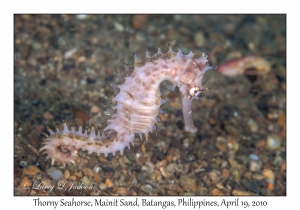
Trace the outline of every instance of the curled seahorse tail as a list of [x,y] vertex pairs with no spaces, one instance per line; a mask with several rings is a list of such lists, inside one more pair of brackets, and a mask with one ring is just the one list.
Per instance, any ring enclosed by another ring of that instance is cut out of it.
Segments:
[[102,153],[106,156],[110,153],[114,154],[119,151],[123,155],[124,148],[130,144],[134,138],[134,134],[128,135],[130,134],[123,133],[120,135],[115,131],[111,129],[105,133],[100,130],[96,131],[93,125],[89,134],[87,130],[82,133],[83,129],[81,125],[76,132],[74,127],[69,131],[67,124],[63,122],[63,128],[61,131],[57,128],[55,132],[48,128],[50,135],[43,141],[43,145],[40,150],[42,153],[47,154],[47,160],[49,157],[52,161],[52,166],[56,161],[63,164],[70,163],[74,163],[78,156],[78,150],[81,149],[88,152],[88,154],[96,153],[98,156]]

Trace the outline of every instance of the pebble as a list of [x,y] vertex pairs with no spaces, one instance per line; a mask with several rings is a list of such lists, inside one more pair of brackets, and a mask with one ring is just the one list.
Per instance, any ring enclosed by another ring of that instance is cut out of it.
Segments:
[[140,168],[143,172],[144,171],[147,172],[149,168],[148,166],[144,165]]
[[266,145],[267,148],[271,150],[275,150],[279,148],[281,144],[281,139],[278,135],[274,134],[269,134],[267,138]]
[[286,171],[286,163],[283,163],[281,166],[281,170],[284,171]]
[[92,106],[90,110],[91,113],[95,113],[94,114],[99,112],[100,110],[101,109],[97,106]]
[[39,190],[37,196],[48,196],[50,195],[46,192],[48,191],[43,190]]
[[225,168],[223,169],[222,170],[222,176],[225,178],[229,177],[230,173],[230,170]]
[[62,172],[56,168],[54,167],[50,167],[52,168],[47,169],[46,173],[53,179],[56,180],[60,180],[64,178],[64,176]]
[[91,177],[95,176],[94,175],[94,171],[92,169],[88,168],[86,168],[82,169],[82,170],[84,174],[85,175]]
[[239,164],[235,159],[231,158],[229,158],[228,161],[232,169],[238,169],[243,168],[243,165]]
[[30,192],[30,196],[36,196],[37,195],[37,191],[33,190]]
[[268,179],[268,180],[273,182],[275,178],[275,175],[273,171],[269,169],[265,169],[267,170],[264,170],[262,174],[264,174],[262,175]]
[[65,170],[64,174],[64,178],[67,179],[70,177],[70,173],[69,170]]
[[80,14],[76,15],[76,18],[80,20],[83,20],[87,18],[89,16],[86,14]]
[[75,116],[75,117],[84,122],[86,122],[91,119],[90,118],[88,115],[81,111],[77,110],[73,110],[73,112]]
[[156,170],[154,172],[155,176],[154,174],[155,180],[160,181],[162,180],[162,176],[160,171]]
[[251,175],[253,176],[252,177],[253,179],[261,181],[262,180],[265,178],[264,176],[260,174],[255,173]]
[[[41,43],[34,41],[32,44],[32,46],[33,50],[37,51],[40,50],[42,45],[41,44]],[[34,65],[34,64],[33,63],[33,65]],[[36,64],[35,63],[35,65],[36,65]]]
[[151,185],[147,184],[148,185],[143,185],[141,188],[142,191],[148,194],[152,194],[153,188]]
[[107,185],[104,183],[102,183],[98,185],[99,189],[103,191],[106,189],[107,189]]
[[217,182],[215,186],[220,189],[222,189],[220,190],[224,189],[224,187],[222,183],[223,182],[219,182],[218,184]]
[[74,181],[78,180],[77,179],[77,176],[73,175],[69,177],[71,178],[70,179]]
[[225,128],[226,133],[235,137],[236,137],[240,136],[240,132],[239,129],[232,125],[226,125]]
[[265,148],[266,142],[262,140],[260,141],[255,142],[255,148],[258,150],[264,148]]
[[259,157],[255,154],[250,154],[249,156],[251,160],[258,161],[259,159]]
[[90,195],[91,196],[99,196],[99,191],[95,192],[91,192]]
[[286,115],[284,113],[280,113],[278,119],[277,120],[277,124],[281,126],[281,127],[285,127],[286,125]]
[[77,51],[77,48],[73,48],[69,50],[64,53],[64,59],[68,59],[72,57]]
[[166,169],[170,174],[174,174],[174,173],[176,169],[177,164],[173,163],[171,164],[169,164],[166,168]]
[[282,155],[276,155],[276,157],[274,159],[273,164],[277,166],[282,164],[283,160],[284,159],[280,156]]
[[270,182],[269,182],[267,186],[267,188],[271,191],[275,190],[274,189],[274,183]]
[[182,193],[183,195],[183,190],[182,189],[179,185],[175,184],[172,184],[172,190],[174,190],[181,195]]
[[271,112],[267,114],[267,118],[271,120],[275,120],[278,119],[278,115],[279,117],[278,113],[272,112]]
[[249,165],[249,170],[253,172],[259,172],[261,170],[262,164],[260,161],[250,160]]
[[[122,162],[127,163],[131,163],[131,161],[126,157],[128,156],[122,155],[121,158]],[[151,162],[150,161],[150,163],[151,163]]]
[[20,180],[19,185],[22,187],[20,188],[30,189],[31,185],[32,187],[33,182],[26,176],[25,176]]
[[216,188],[214,188],[210,193],[210,195],[215,196],[223,196],[224,194],[220,189]]
[[144,29],[147,24],[146,24],[148,17],[148,15],[134,15],[132,21],[132,25],[135,30],[139,30]]
[[191,178],[186,175],[182,175],[180,178],[180,186],[185,190],[183,191],[190,192],[196,192],[197,186],[196,179]]
[[147,168],[147,169],[151,175],[153,173],[155,166],[152,162],[148,161],[146,162],[145,163],[145,164]]
[[205,37],[203,33],[201,32],[196,32],[194,36],[194,40],[197,47],[204,47],[205,41]]
[[167,195],[173,196],[177,196],[178,195],[176,191],[172,190],[167,190]]
[[183,146],[186,148],[190,147],[189,146],[189,139],[187,138],[183,140]]
[[138,173],[136,177],[137,181],[142,184],[146,183],[145,182],[145,177],[143,173]]
[[[32,133],[28,135],[29,141],[30,139],[30,144],[28,145],[32,144],[30,145],[37,145],[37,144],[39,141],[38,135],[34,134],[36,133]],[[31,149],[31,148],[32,147],[28,146],[29,149]],[[35,148],[33,148],[34,152],[35,150]]]
[[218,150],[218,151],[226,153],[228,149],[227,144],[227,142],[225,138],[221,136],[219,136],[216,138],[216,142],[215,145]]
[[167,154],[166,159],[168,163],[171,163],[173,158],[173,156],[169,154]]
[[113,186],[113,184],[110,179],[106,179],[105,183],[108,188],[109,186],[109,188]]
[[[106,158],[102,156],[98,156],[98,159],[100,163],[106,163],[107,162],[107,158]],[[99,168],[100,170],[100,167]]]
[[19,162],[19,165],[22,167],[26,167],[27,166],[27,162],[23,160]]
[[144,144],[142,144],[141,146],[141,150],[144,154],[146,152],[146,148]]
[[212,183],[214,184],[220,181],[221,177],[221,173],[218,171],[214,169],[213,171],[212,169],[211,173],[210,171],[208,175]]
[[118,31],[123,32],[124,30],[124,26],[118,22],[114,22],[115,29]]
[[43,114],[44,119],[49,120],[55,119],[54,118],[54,116],[52,115],[47,111]]
[[99,173],[99,172],[101,169],[101,167],[97,166],[96,165],[93,169],[95,173]]
[[160,167],[160,171],[163,176],[167,178],[171,176],[172,174],[165,168],[167,167]]
[[83,176],[82,171],[78,171],[80,172],[75,172],[74,175],[80,178]]
[[166,160],[162,160],[162,161],[157,162],[155,166],[155,168],[158,168],[166,166],[167,162]]
[[86,57],[85,56],[81,56],[77,58],[76,61],[78,63],[82,63],[86,61]]
[[250,180],[252,176],[252,172],[251,171],[247,171],[243,174],[243,178],[248,179],[246,180]]
[[51,179],[45,178],[43,178],[41,182],[44,186],[50,186],[51,184]]
[[82,182],[84,186],[87,186],[91,185],[92,182],[91,181],[87,176],[83,176],[85,177],[82,177],[80,181]]
[[23,169],[23,175],[35,176],[36,175],[41,172],[40,171],[40,169],[36,166],[33,165],[29,166]]
[[227,144],[229,150],[231,150],[238,151],[239,149],[239,143],[234,139],[229,136],[226,138],[228,143]]
[[255,121],[254,119],[250,118],[247,122],[247,123],[249,127],[251,132],[257,132],[258,130],[258,125]]
[[101,179],[100,174],[95,174],[93,178],[93,181],[96,182],[100,182]]
[[126,188],[124,187],[119,187],[116,193],[119,195],[126,196],[124,195],[128,195],[128,192]]

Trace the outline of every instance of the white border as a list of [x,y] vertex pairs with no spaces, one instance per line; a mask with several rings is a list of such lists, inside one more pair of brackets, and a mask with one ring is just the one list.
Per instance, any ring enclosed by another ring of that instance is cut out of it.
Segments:
[[[263,209],[281,208],[290,206],[295,209],[299,206],[299,192],[300,188],[298,180],[299,173],[298,160],[300,136],[297,132],[299,120],[299,101],[300,89],[297,81],[299,74],[299,43],[299,13],[297,4],[286,1],[262,1],[255,0],[242,2],[237,0],[233,1],[221,1],[219,0],[207,1],[150,1],[60,1],[56,0],[48,1],[20,1],[20,0],[7,3],[1,3],[0,22],[1,27],[0,40],[1,44],[0,57],[1,63],[0,67],[1,75],[1,81],[0,86],[2,100],[1,107],[1,137],[2,149],[0,153],[1,167],[1,197],[0,206],[6,208],[13,207],[36,209],[41,207],[34,207],[32,197],[13,197],[13,142],[13,92],[13,14],[16,13],[122,13],[159,13],[163,14],[170,13],[211,13],[215,14],[224,13],[236,13],[240,14],[247,13],[287,13],[287,70],[287,100],[288,104],[287,113],[288,126],[287,131],[287,172],[288,176],[287,181],[287,197],[249,197],[241,198],[249,201],[256,200],[268,200],[268,207]],[[177,200],[177,197],[154,197],[158,200]],[[89,200],[93,201],[96,198],[90,197],[75,197],[79,200]],[[222,201],[223,198],[211,197],[201,197],[210,200],[217,200]],[[58,200],[62,197],[42,197],[46,200]],[[234,197],[225,197],[226,200],[234,200]],[[46,209],[53,209],[53,207],[49,207]],[[192,197],[199,199],[200,197]]]

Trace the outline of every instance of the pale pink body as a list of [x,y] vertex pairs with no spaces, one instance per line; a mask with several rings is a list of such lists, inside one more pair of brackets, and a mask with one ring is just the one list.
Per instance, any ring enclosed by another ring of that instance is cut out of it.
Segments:
[[[181,49],[176,53],[170,48],[168,52],[163,54],[159,49],[155,55],[151,56],[147,53],[146,57],[140,60],[135,58],[134,68],[130,75],[125,78],[125,82],[121,85],[117,86],[120,90],[119,94],[113,99],[118,103],[114,108],[116,111],[108,121],[108,126],[103,130],[110,133],[106,136],[100,132],[96,135],[94,126],[90,134],[82,134],[82,127],[76,132],[73,128],[70,132],[65,123],[63,131],[50,132],[51,136],[46,139],[45,146],[40,150],[45,150],[49,157],[52,158],[52,164],[56,161],[64,163],[73,162],[76,158],[78,149],[86,150],[90,153],[104,154],[106,156],[110,153],[115,154],[118,150],[122,154],[125,147],[130,145],[133,142],[135,134],[139,134],[142,139],[143,134],[148,140],[148,133],[153,132],[156,128],[155,124],[159,121],[158,114],[163,113],[160,109],[161,104],[166,103],[161,97],[159,87],[161,82],[167,80],[171,82],[174,88],[177,86],[182,94],[183,116],[184,116],[185,130],[194,133],[198,130],[193,123],[191,106],[192,100],[198,96],[204,89],[202,85],[202,80],[206,71],[213,67],[207,65],[207,56],[203,53],[202,57],[194,59],[192,51],[187,55],[182,54]],[[59,150],[57,145],[63,145]]]

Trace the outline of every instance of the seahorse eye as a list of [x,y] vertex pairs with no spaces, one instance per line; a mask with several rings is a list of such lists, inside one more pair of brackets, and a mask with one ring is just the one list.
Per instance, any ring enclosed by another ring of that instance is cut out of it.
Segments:
[[200,88],[198,87],[192,87],[189,91],[189,93],[191,96],[195,96],[200,90]]

